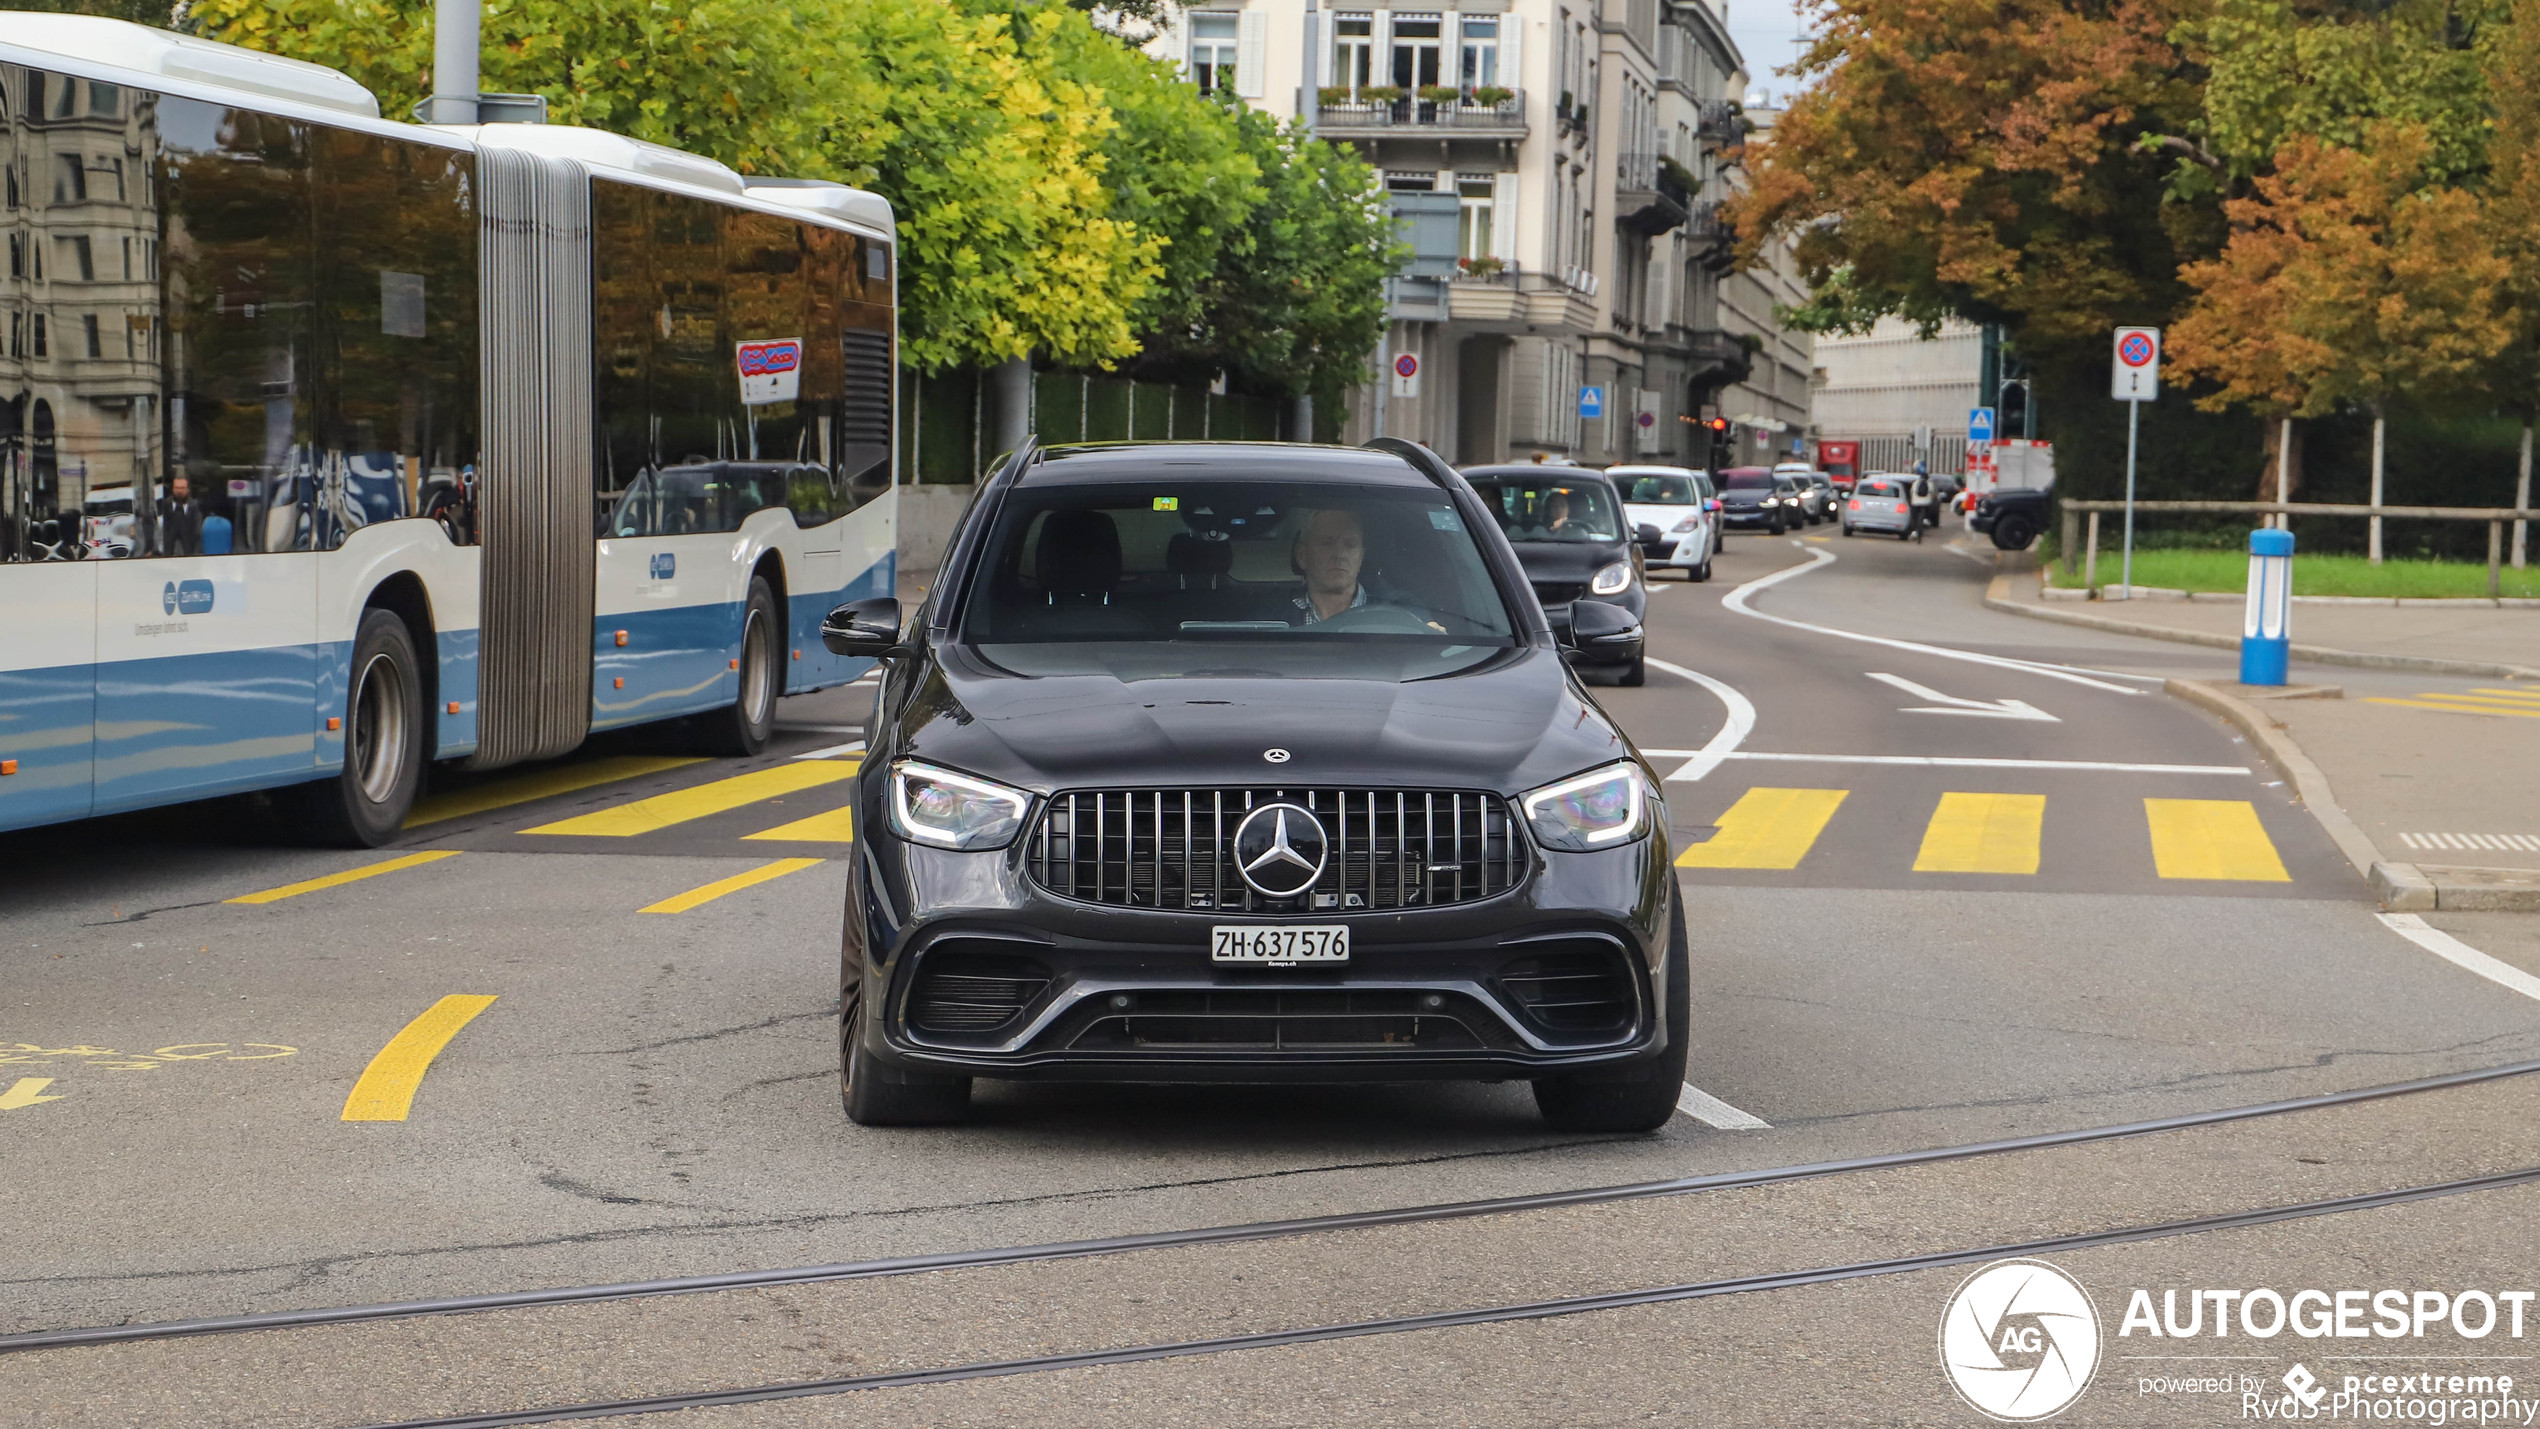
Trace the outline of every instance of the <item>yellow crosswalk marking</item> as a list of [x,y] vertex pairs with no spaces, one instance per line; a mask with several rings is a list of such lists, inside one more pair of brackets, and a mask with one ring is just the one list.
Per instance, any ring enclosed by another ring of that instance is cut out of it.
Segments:
[[2524,703],[2540,704],[2540,690],[2519,690],[2507,688],[2487,687],[2473,687],[2470,693],[2477,695],[2496,696]]
[[2440,696],[2441,703],[2431,699],[2403,699],[2383,697],[2367,697],[2363,702],[2402,707],[2430,709],[2445,712],[2532,718],[2540,718],[2540,708],[2520,708],[2500,703],[2490,705],[2471,702],[2464,697]]
[[702,762],[702,757],[640,756],[612,756],[540,771],[418,799],[403,827],[411,828]]
[[843,806],[826,813],[814,815],[743,837],[748,841],[809,841],[844,843],[852,841],[852,806]]
[[2145,798],[2144,805],[2157,872],[2164,879],[2188,879],[2287,882],[2291,880],[2251,803],[2244,801]]
[[384,874],[430,863],[457,856],[459,850],[432,850],[397,857],[309,880],[231,898],[224,901],[233,904],[264,904],[343,885]]
[[2036,874],[2039,866],[2041,832],[2046,799],[2044,795],[1944,792],[1926,828],[1914,869],[1918,872]]
[[1850,791],[1753,787],[1718,818],[1718,832],[1706,842],[1689,846],[1674,860],[1679,867],[1791,870],[1797,867]]
[[442,997],[399,1032],[373,1058],[349,1094],[340,1119],[346,1121],[405,1121],[424,1076],[439,1053],[460,1030],[498,999],[493,995],[451,995]]
[[525,830],[527,834],[624,837],[648,833],[790,793],[850,778],[858,765],[848,760],[795,761],[636,801]]
[[824,861],[817,858],[789,858],[775,861],[736,875],[710,883],[655,903],[639,911],[650,914],[672,914],[684,912],[734,892],[815,866]]

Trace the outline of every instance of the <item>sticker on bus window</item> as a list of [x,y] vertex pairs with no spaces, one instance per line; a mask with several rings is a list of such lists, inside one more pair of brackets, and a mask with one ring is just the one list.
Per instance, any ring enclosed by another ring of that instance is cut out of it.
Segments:
[[736,366],[738,370],[743,404],[752,406],[794,401],[798,397],[803,345],[798,337],[740,342],[736,346]]
[[1178,497],[1158,496],[1153,499],[1153,511],[1178,511]]

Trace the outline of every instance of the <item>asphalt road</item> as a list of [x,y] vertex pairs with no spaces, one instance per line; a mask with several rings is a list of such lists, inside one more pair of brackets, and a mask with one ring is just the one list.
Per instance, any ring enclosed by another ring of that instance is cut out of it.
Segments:
[[[693,761],[659,735],[442,792],[401,848],[367,856],[290,848],[244,799],[0,838],[16,887],[0,910],[1,1332],[723,1272],[1205,1226],[1774,1166],[2232,1107],[2540,1056],[2540,1005],[2435,958],[2382,926],[2351,868],[2226,726],[2157,692],[2161,674],[2224,674],[2224,654],[2036,625],[1976,605],[1988,567],[1937,543],[1735,537],[1708,586],[1662,581],[1650,609],[1650,683],[1597,692],[1664,772],[1695,938],[1694,1110],[1649,1138],[1553,1136],[1520,1085],[1256,1090],[983,1085],[972,1125],[895,1133],[851,1127],[836,1104],[832,988],[847,835],[832,817],[869,697],[856,689],[787,702],[779,744],[756,761]],[[78,1422],[62,1405],[111,1405],[92,1422],[330,1423],[843,1372],[888,1360],[853,1324],[933,1324],[909,1354],[929,1363],[1312,1323],[1874,1257],[2436,1181],[2529,1164],[2530,1093],[2514,1087],[2445,1096],[2445,1114],[2357,1114],[2312,1135],[2316,1159],[2251,1130],[2038,1161],[1990,1160],[1930,1181],[1832,1178],[1805,1196],[1695,1197],[1541,1223],[1492,1217],[1344,1247],[1309,1237],[1255,1263],[1199,1252],[1190,1271],[1212,1287],[1119,1312],[1119,1280],[903,1280],[878,1302],[844,1294],[777,1306],[689,1296],[440,1342],[483,1316],[369,1327],[362,1341],[221,1340],[0,1356],[0,1422]],[[1250,1422],[1776,1422],[1807,1411],[1850,1422],[1972,1422],[1934,1372],[1929,1334],[1956,1270],[1592,1315],[901,1391],[881,1422],[1097,1422],[1139,1404],[1160,1420]],[[2444,1274],[2532,1279],[2527,1189],[2232,1233],[2233,1254],[2354,1276]],[[343,1120],[355,1080],[401,1027],[453,997],[472,1015],[425,1072],[406,1120]],[[2089,1277],[2143,1274],[2193,1257],[2172,1240],[2088,1252]],[[422,855],[447,854],[252,904],[226,901]],[[721,1414],[766,1423],[825,1422],[804,1402]],[[244,1408],[292,1364],[312,1393]],[[1298,1413],[1283,1380],[1355,1407]],[[773,1346],[718,1348],[745,1323],[776,1333]],[[2354,1178],[2286,1169],[2334,1164],[2373,1145]],[[368,1399],[320,1374],[362,1364]],[[865,1394],[818,1414],[886,1414]],[[597,1346],[669,1371],[630,1375]]]

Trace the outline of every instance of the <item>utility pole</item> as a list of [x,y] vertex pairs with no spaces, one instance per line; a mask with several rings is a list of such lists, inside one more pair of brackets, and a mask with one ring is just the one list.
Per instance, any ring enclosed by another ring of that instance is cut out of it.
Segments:
[[[1320,69],[1318,43],[1319,17],[1316,0],[1305,0],[1304,35],[1299,93],[1299,112],[1309,141],[1315,136],[1319,122]],[[1315,441],[1313,395],[1307,391],[1292,399],[1292,440],[1307,443]]]
[[480,0],[436,0],[433,87],[430,103],[430,121],[436,124],[462,125],[478,123],[478,96],[481,90],[480,65]]

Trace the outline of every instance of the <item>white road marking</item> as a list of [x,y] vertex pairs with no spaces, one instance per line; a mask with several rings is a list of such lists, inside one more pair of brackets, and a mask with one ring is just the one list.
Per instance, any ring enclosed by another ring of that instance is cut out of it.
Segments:
[[2506,850],[2540,852],[2540,835],[2514,834],[2402,833],[2399,839],[2409,848],[2423,850]]
[[847,743],[792,756],[796,760],[811,760],[845,758],[861,754],[866,749],[866,742],[861,739]]
[[2540,978],[2468,946],[2450,935],[2429,926],[2420,915],[2382,913],[2376,915],[2384,925],[2426,950],[2470,972],[2527,997],[2540,1001]]
[[863,726],[844,725],[788,723],[779,721],[774,727],[777,731],[843,734],[864,734]]
[[1757,716],[1753,705],[1735,688],[1708,675],[1646,655],[1643,660],[1649,666],[1703,686],[1722,702],[1726,710],[1726,721],[1702,750],[1687,752],[1688,762],[1664,778],[1670,781],[1698,781],[1715,769],[1751,732]]
[[2017,699],[1990,701],[1949,696],[1898,676],[1876,672],[1865,672],[1868,677],[1888,684],[1918,698],[1934,701],[1936,706],[1903,708],[1899,711],[2051,722],[2061,722],[2058,718]]
[[2254,772],[2247,767],[2038,759],[1730,751],[1711,756],[1702,751],[1642,749],[1643,755],[1655,760],[1692,756],[1718,761],[1741,760],[1888,765],[1916,767],[1946,767],[2061,770],[2159,774],[2248,776]]
[[1745,616],[1822,635],[1874,644],[1933,656],[2029,672],[2126,695],[2141,695],[2149,692],[2109,683],[2106,679],[2124,679],[2160,684],[2162,677],[2093,670],[2028,661],[1838,629],[1760,612],[1745,604],[1751,595],[1769,586],[1833,563],[1838,558],[1823,549],[1810,549],[1808,564],[1790,567],[1743,584],[1725,595],[1721,605]]
[[1677,1110],[1717,1130],[1752,1130],[1771,1129],[1768,1123],[1687,1083],[1683,1087],[1677,1102]]

